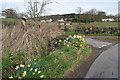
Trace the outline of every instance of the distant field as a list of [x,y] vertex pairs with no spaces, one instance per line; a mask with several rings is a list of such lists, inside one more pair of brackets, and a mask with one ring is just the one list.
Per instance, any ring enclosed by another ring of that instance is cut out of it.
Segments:
[[[18,22],[16,23],[20,22],[20,20],[16,18],[14,19],[10,18],[6,18],[1,20],[4,22],[4,21],[7,22],[11,22],[9,23]],[[41,23],[45,24],[46,23],[55,24],[55,25],[59,23],[55,22],[42,22],[38,21],[35,23],[40,24]],[[34,21],[31,21],[27,20],[27,23],[32,24],[34,24]]]
[[[96,27],[100,26],[111,27],[117,27],[118,26],[118,22],[98,22],[94,23],[90,23],[84,24],[86,23],[80,23],[80,24],[81,25],[88,27],[91,26],[98,26]],[[73,23],[73,25],[79,25],[79,24],[79,23]]]
[[[89,26],[93,26],[100,27],[98,26],[109,27],[118,27],[118,22],[98,22],[90,23],[84,24],[86,23],[79,23],[81,24],[77,23],[74,22],[74,24],[73,22],[71,26],[68,26],[72,28],[73,27],[80,26],[78,25],[89,27]],[[16,19],[6,18],[1,20],[4,20],[2,21],[12,22],[17,21],[18,22],[20,20]],[[56,22],[49,22],[52,24],[59,24]],[[35,23],[32,21],[26,21],[29,23]],[[38,22],[38,24],[42,22],[38,21],[37,24]],[[45,23],[47,23],[46,21]],[[63,25],[63,27],[64,27],[64,26]]]

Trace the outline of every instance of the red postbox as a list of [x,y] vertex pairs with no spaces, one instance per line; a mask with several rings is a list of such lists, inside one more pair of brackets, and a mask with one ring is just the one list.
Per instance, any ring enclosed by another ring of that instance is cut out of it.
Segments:
[[90,26],[90,30],[92,30],[92,26]]

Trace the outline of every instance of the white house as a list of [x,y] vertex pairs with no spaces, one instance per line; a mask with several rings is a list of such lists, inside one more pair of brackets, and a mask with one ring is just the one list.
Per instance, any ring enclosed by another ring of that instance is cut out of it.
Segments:
[[41,20],[40,22],[47,22],[45,20]]
[[48,20],[51,22],[54,20],[50,19]]
[[63,21],[64,21],[63,17],[60,21],[59,19],[58,22]]
[[45,21],[47,22],[52,22],[54,20],[50,19],[48,20]]
[[42,20],[39,22],[52,22],[54,20],[50,19],[48,20]]
[[105,18],[107,19],[102,19],[102,22],[109,22],[116,21],[112,18]]

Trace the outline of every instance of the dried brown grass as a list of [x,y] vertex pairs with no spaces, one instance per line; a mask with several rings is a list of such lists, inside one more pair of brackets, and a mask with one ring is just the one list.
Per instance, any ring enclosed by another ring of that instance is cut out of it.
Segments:
[[[29,58],[36,56],[40,56],[40,57],[44,56],[48,54],[48,51],[49,45],[48,45],[51,41],[51,39],[56,37],[56,36],[61,34],[63,32],[56,26],[58,25],[48,24],[41,24],[41,28],[37,27],[39,26],[37,25],[31,27],[27,26],[27,31],[22,31],[24,30],[20,27],[23,25],[18,24],[11,28],[6,27],[2,29],[3,34],[2,38],[3,44],[2,49],[3,47],[3,55],[1,56],[6,57],[9,51],[9,50],[15,54],[17,54],[15,53],[19,50],[22,50],[23,52],[28,53],[26,57]],[[10,30],[11,32],[11,37],[10,34]]]

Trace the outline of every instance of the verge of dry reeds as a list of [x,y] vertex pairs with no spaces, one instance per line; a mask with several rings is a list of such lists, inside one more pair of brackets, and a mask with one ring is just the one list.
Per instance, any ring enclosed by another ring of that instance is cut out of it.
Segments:
[[3,27],[2,32],[3,32],[3,36],[2,38],[3,44],[2,49],[3,47],[3,52],[2,56],[5,57],[6,57],[9,51],[15,54],[17,54],[15,53],[19,50],[21,50],[26,53],[27,53],[26,56],[27,60],[28,59],[35,56],[40,56],[40,57],[44,56],[48,54],[51,40],[62,33],[63,32],[59,29],[58,29],[57,25],[49,24],[45,23],[47,24],[41,24],[40,27],[36,24],[37,25],[31,26],[32,27],[27,26],[27,31],[23,31],[22,26],[21,24],[18,24],[13,27]]

